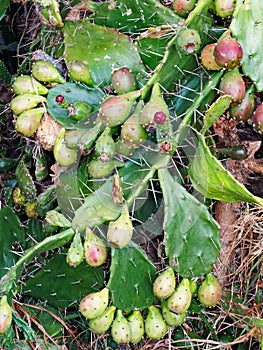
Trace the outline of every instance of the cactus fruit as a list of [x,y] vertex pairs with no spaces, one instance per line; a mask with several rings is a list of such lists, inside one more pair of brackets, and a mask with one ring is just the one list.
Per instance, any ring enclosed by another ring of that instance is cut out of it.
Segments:
[[15,122],[15,128],[18,133],[20,133],[25,136],[32,136],[37,130],[40,123],[42,117],[45,112],[45,108],[41,107],[40,108],[36,108],[28,110],[19,115]]
[[243,56],[243,51],[239,43],[236,39],[232,38],[230,34],[230,31],[227,30],[221,37],[218,41],[214,50],[214,56],[216,61],[218,65],[227,69],[230,70],[238,66]]
[[66,261],[70,266],[77,267],[83,261],[84,255],[84,250],[80,233],[76,233],[70,246],[67,254]]
[[67,107],[67,112],[69,117],[74,120],[78,121],[85,118],[89,116],[89,115],[92,111],[93,107],[86,102],[84,101],[72,101]]
[[201,39],[199,34],[197,30],[186,28],[182,28],[178,34],[176,44],[177,49],[182,53],[185,54],[192,54],[198,51],[200,47],[201,43]]
[[72,61],[67,64],[68,71],[71,78],[77,81],[91,85],[93,85],[93,80],[92,80],[88,66],[85,62],[77,60],[73,61]]
[[43,85],[32,77],[27,75],[22,75],[15,78],[12,88],[13,88],[13,92],[17,95],[22,94],[30,94],[45,95],[48,93],[48,89]]
[[93,233],[93,232],[90,228],[86,228],[86,235],[84,245],[84,249],[85,259],[87,263],[91,266],[99,266],[103,264],[106,261],[107,257],[107,250],[103,240]]
[[182,17],[186,17],[194,8],[197,0],[174,0],[173,3],[173,8],[176,14]]
[[124,67],[117,69],[112,72],[111,80],[112,86],[115,91],[118,95],[133,91],[136,89],[136,84],[134,76],[132,72],[129,68],[125,67]]
[[156,124],[163,125],[167,118],[166,114],[164,112],[160,111],[159,111],[155,113],[154,116],[154,121]]
[[110,327],[113,321],[116,308],[115,306],[111,306],[107,308],[106,309],[100,316],[99,316],[89,321],[89,328],[93,331],[98,334],[101,334],[107,331]]
[[161,313],[157,307],[153,305],[149,307],[149,311],[145,321],[145,332],[148,337],[154,339],[160,339],[164,337],[167,332],[167,325],[163,318],[163,317]]
[[47,61],[39,60],[33,65],[32,70],[32,75],[38,80],[42,82],[53,82],[62,83],[62,84],[66,82],[65,80],[60,74],[56,67],[51,63]]
[[57,103],[62,104],[65,100],[64,96],[62,95],[57,95],[55,99]]
[[105,288],[101,290],[102,291],[92,293],[86,296],[80,301],[79,310],[84,317],[88,319],[94,319],[100,316],[106,309],[108,305],[109,299],[109,288]]
[[220,70],[222,67],[218,65],[215,59],[214,55],[214,51],[217,44],[216,43],[212,43],[207,45],[202,49],[201,54],[201,60],[202,64],[206,69],[213,70]]
[[252,85],[248,88],[244,97],[240,104],[236,106],[232,106],[230,109],[230,116],[238,121],[244,122],[248,120],[252,115],[255,107],[254,90],[254,86]]
[[261,103],[256,109],[253,114],[253,125],[255,129],[261,133],[263,133],[263,103]]
[[174,291],[175,287],[175,278],[173,269],[169,267],[169,268],[164,271],[161,273],[159,275],[155,280],[153,284],[153,291],[156,296],[161,299],[165,299],[169,297]]
[[220,17],[224,18],[233,14],[235,5],[235,0],[215,0],[215,6],[216,12]]
[[107,161],[99,159],[94,159],[89,162],[88,169],[88,173],[94,178],[99,178],[106,177],[112,174],[112,173],[117,167],[121,167],[125,164],[124,163],[118,160],[113,159]]
[[192,295],[190,287],[189,279],[185,278],[184,278],[177,287],[171,296],[168,298],[167,303],[167,307],[171,310],[179,314],[181,314],[187,311],[190,305],[192,297]]
[[140,311],[138,310],[134,310],[131,315],[128,316],[127,320],[128,320],[131,332],[130,341],[132,344],[136,344],[139,343],[143,336],[144,332],[144,321]]
[[99,137],[96,142],[95,147],[95,153],[99,158],[102,162],[107,161],[108,161],[114,156],[115,152],[115,143],[112,137],[111,133],[111,129],[108,127],[106,127],[102,134]]
[[171,312],[167,306],[167,302],[165,301],[163,302],[162,303],[162,314],[165,321],[169,326],[174,327],[178,326],[184,323],[186,318],[186,312],[179,314],[172,312]]
[[222,287],[221,285],[214,275],[210,272],[211,273],[207,274],[204,280],[201,284],[198,289],[197,295],[200,302],[202,304],[206,306],[212,307],[214,306],[220,301],[222,293]]
[[110,127],[116,126],[122,124],[128,117],[132,108],[134,102],[140,93],[135,91],[121,95],[117,96],[112,96],[107,98],[101,103],[99,111],[99,117],[102,123]]
[[7,296],[3,295],[0,301],[0,334],[4,334],[7,330],[11,324],[12,320],[12,312],[11,308],[8,303],[7,298]]
[[131,336],[131,331],[130,326],[128,320],[124,317],[122,312],[121,310],[117,310],[117,314],[112,324],[111,333],[113,340],[118,344],[126,344],[130,342]]
[[32,94],[28,93],[30,94],[22,94],[17,96],[12,99],[10,103],[10,107],[15,115],[19,115],[24,111],[32,109],[37,106],[37,105],[46,101],[46,99],[44,96]]
[[115,248],[122,248],[126,246],[130,241],[132,237],[133,231],[133,227],[129,212],[128,206],[125,204],[123,204],[122,211],[118,219],[109,223],[109,225],[107,234],[107,238],[109,245]]
[[190,290],[192,295],[194,295],[196,293],[197,289],[197,283],[195,281],[191,280],[189,280]]
[[222,94],[230,96],[232,100],[232,102],[239,102],[245,97],[246,89],[245,83],[237,67],[229,71],[227,71],[221,80],[220,84],[219,85],[219,90],[220,88]]
[[73,164],[77,161],[78,154],[77,150],[71,149],[70,149],[66,146],[66,142],[64,138],[65,136],[65,130],[66,129],[62,128],[55,141],[54,147],[53,151],[55,159],[61,166],[68,166]]

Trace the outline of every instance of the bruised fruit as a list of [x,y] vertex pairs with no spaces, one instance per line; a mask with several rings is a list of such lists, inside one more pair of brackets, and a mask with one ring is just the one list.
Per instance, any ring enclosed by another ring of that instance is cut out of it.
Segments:
[[106,310],[109,300],[109,288],[105,288],[101,290],[102,291],[92,293],[86,296],[80,301],[79,310],[84,317],[88,319],[94,319],[100,316]]
[[38,105],[40,103],[42,103],[46,101],[46,98],[43,96],[32,94],[22,94],[13,98],[10,103],[10,107],[14,113],[14,114],[18,115],[27,110],[32,109]]
[[48,93],[48,89],[43,85],[39,82],[35,80],[32,76],[25,75],[21,75],[16,78],[15,79],[12,87],[15,94],[19,95],[20,94],[30,94],[45,95]]
[[224,18],[233,14],[236,0],[215,0],[215,8],[217,13],[220,17]]
[[167,332],[167,325],[163,318],[163,317],[161,313],[158,308],[153,305],[149,307],[149,311],[145,321],[145,332],[148,337],[154,339],[160,339],[164,337]]
[[138,310],[134,310],[132,313],[127,319],[128,320],[131,332],[130,341],[132,344],[136,344],[139,343],[143,336],[144,332],[144,321],[140,311]]
[[180,314],[175,313],[169,310],[168,306],[167,308],[167,303],[165,300],[162,304],[162,314],[164,318],[165,321],[169,326],[174,327],[178,326],[184,323],[186,318],[186,312],[184,312]]
[[214,50],[214,56],[216,61],[218,65],[227,69],[230,70],[238,66],[243,56],[243,51],[239,43],[236,39],[232,38],[229,30],[227,30],[221,37],[218,41]]
[[45,108],[40,107],[42,108],[36,108],[28,110],[24,112],[18,116],[15,122],[15,128],[17,132],[22,134],[25,136],[32,136],[36,131],[37,130],[40,123],[42,117],[45,112]]
[[252,85],[248,88],[244,97],[240,104],[236,106],[232,106],[230,109],[230,116],[238,121],[244,122],[248,120],[252,115],[255,107],[254,90],[254,86]]
[[122,211],[118,219],[110,222],[108,227],[107,238],[109,245],[115,248],[122,248],[126,246],[130,241],[132,237],[133,231],[133,227],[131,219],[129,213],[128,207],[125,203],[122,208]]
[[70,246],[67,254],[66,261],[70,266],[76,267],[81,264],[82,260],[83,262],[84,254],[84,250],[80,233],[76,233]]
[[107,331],[110,327],[113,321],[116,308],[115,306],[111,306],[107,308],[106,309],[100,316],[99,316],[89,321],[89,328],[93,331],[98,334],[101,334]]
[[175,312],[179,314],[181,314],[187,311],[190,305],[192,297],[189,280],[190,279],[184,279],[182,280],[173,293],[168,299],[167,302],[167,306],[170,310]]
[[38,80],[42,82],[49,82],[66,83],[65,79],[61,76],[57,68],[51,63],[47,61],[39,60],[33,65],[32,70],[32,75]]
[[201,54],[201,60],[202,64],[206,69],[213,70],[218,70],[222,69],[222,67],[218,65],[215,59],[214,55],[214,51],[217,44],[216,43],[212,43],[207,45],[202,49]]
[[134,76],[132,72],[129,68],[125,67],[122,67],[112,72],[111,81],[113,88],[118,95],[133,91],[136,89],[136,84]]
[[77,150],[71,149],[68,148],[66,144],[65,137],[65,130],[66,129],[62,128],[55,141],[53,151],[55,159],[61,166],[68,166],[73,164],[77,161],[78,154]]
[[201,43],[201,39],[199,34],[197,30],[186,28],[182,28],[178,34],[176,44],[177,49],[182,53],[185,54],[192,54],[198,51],[200,47]]
[[85,259],[87,263],[91,266],[99,266],[103,264],[106,261],[107,257],[107,250],[103,240],[93,233],[93,232],[90,228],[86,228],[86,236],[84,244],[84,249]]
[[214,306],[220,301],[222,293],[222,289],[221,285],[214,275],[212,273],[208,273],[210,274],[207,274],[204,280],[198,289],[197,295],[200,302],[202,304],[206,306],[212,307]]
[[155,280],[153,284],[153,291],[154,293],[158,298],[165,299],[171,295],[174,291],[175,287],[175,278],[173,269],[169,267],[169,268],[164,271],[161,273],[159,275]]
[[8,303],[7,298],[8,297],[4,295],[1,299],[0,302],[0,334],[4,334],[12,323],[12,312],[11,308]]
[[68,63],[67,66],[70,77],[75,80],[80,82],[92,85],[93,83],[88,66],[85,62],[77,60],[76,60]]
[[223,95],[227,95],[231,97],[233,103],[234,102],[239,102],[245,97],[246,89],[245,83],[240,73],[239,72],[238,68],[235,68],[230,71],[227,71],[221,80],[219,87],[220,90]]
[[117,310],[117,314],[112,324],[111,333],[113,340],[118,344],[126,344],[130,342],[131,335],[131,331],[130,326],[128,320],[124,317],[122,312],[121,310]]
[[263,103],[261,103],[256,109],[253,114],[253,125],[255,129],[261,133],[263,132]]
[[173,8],[176,13],[180,16],[182,17],[186,17],[194,8],[197,0],[174,0],[173,3]]

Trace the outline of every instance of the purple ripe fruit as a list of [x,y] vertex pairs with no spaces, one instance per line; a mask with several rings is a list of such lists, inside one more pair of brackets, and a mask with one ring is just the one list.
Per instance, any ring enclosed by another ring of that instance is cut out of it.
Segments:
[[55,99],[58,104],[59,102],[59,104],[63,103],[65,99],[64,96],[61,95],[57,95]]
[[174,272],[172,268],[167,269],[161,273],[159,275],[155,280],[153,284],[153,291],[155,295],[159,298],[164,299],[168,297],[174,292],[175,286],[175,279]]
[[4,295],[1,299],[0,302],[0,334],[4,334],[12,323],[12,312],[11,308],[8,303],[7,298],[8,297]]
[[222,293],[222,287],[219,282],[216,278],[212,273],[208,273],[210,274],[207,274],[204,280],[198,289],[197,295],[200,302],[202,304],[206,306],[212,307],[214,306],[220,301]]
[[109,288],[105,288],[101,290],[102,291],[92,293],[86,296],[80,301],[79,310],[84,317],[88,319],[94,319],[100,316],[106,310],[109,300]]
[[245,97],[246,89],[245,83],[237,67],[229,71],[227,71],[221,80],[219,87],[223,95],[227,95],[230,96],[233,102],[239,102]]
[[94,266],[94,267],[102,265],[106,260],[107,258],[107,250],[105,245],[102,239],[95,235],[91,229],[90,228],[86,228],[86,236],[84,244],[84,252],[86,261],[90,266]]
[[222,67],[219,66],[215,60],[214,53],[215,48],[217,44],[216,43],[212,43],[207,45],[202,49],[201,54],[201,60],[202,64],[206,69],[215,70],[220,70]]
[[201,39],[199,34],[197,30],[186,28],[182,28],[178,34],[176,45],[178,50],[182,53],[185,54],[192,54],[198,51],[200,47],[201,43]]
[[111,81],[113,88],[117,94],[121,94],[133,91],[136,89],[136,84],[134,76],[132,72],[129,68],[125,67],[123,67],[113,71],[111,78]]
[[154,116],[154,121],[156,124],[163,125],[167,118],[166,114],[164,112],[160,111],[159,111],[155,113]]
[[173,8],[174,10],[178,15],[182,17],[186,17],[193,9],[195,7],[196,1],[196,0],[174,0],[173,3]]
[[263,103],[261,103],[256,109],[253,114],[253,125],[255,129],[261,133],[263,133]]
[[214,56],[216,61],[218,65],[227,69],[230,70],[238,66],[243,56],[243,51],[239,43],[236,39],[232,38],[230,34],[230,31],[227,30],[221,37],[216,45],[214,52]]

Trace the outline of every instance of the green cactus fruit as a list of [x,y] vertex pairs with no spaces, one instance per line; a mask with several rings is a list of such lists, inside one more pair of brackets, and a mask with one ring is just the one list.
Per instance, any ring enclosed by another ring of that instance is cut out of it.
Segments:
[[230,96],[232,100],[232,102],[240,102],[245,96],[246,92],[246,88],[245,83],[237,67],[229,71],[227,71],[224,75],[219,85],[219,89],[221,90],[221,94]]
[[185,278],[184,278],[177,287],[173,293],[168,299],[167,302],[167,306],[170,310],[175,312],[179,314],[181,314],[187,311],[190,305],[192,297],[192,295],[190,287],[189,279]]
[[78,154],[77,150],[68,148],[66,144],[65,138],[65,134],[66,132],[64,128],[62,128],[57,137],[55,141],[54,147],[53,151],[55,160],[62,166],[68,166],[73,164],[77,161]]
[[40,123],[42,117],[45,112],[45,108],[41,107],[39,108],[35,108],[28,110],[24,112],[18,116],[15,122],[15,128],[18,134],[19,133],[20,133],[25,136],[32,136],[36,131]]
[[240,104],[236,106],[232,106],[230,109],[230,116],[238,121],[243,122],[247,121],[252,115],[255,107],[254,91],[254,87],[252,84],[247,90],[245,95],[243,99]]
[[133,344],[136,344],[140,342],[143,336],[144,332],[144,321],[141,312],[138,310],[134,310],[131,315],[128,316],[127,320],[128,320],[131,332],[130,342]]
[[108,97],[101,103],[99,111],[99,117],[102,123],[109,127],[113,127],[122,124],[128,117],[132,108],[134,101],[140,96],[140,92],[134,91],[121,95]]
[[116,168],[121,167],[125,164],[124,163],[118,160],[113,159],[105,162],[100,159],[94,159],[89,162],[88,169],[88,173],[94,178],[99,178],[106,177],[112,174],[112,173]]
[[201,54],[201,60],[202,64],[206,69],[213,70],[218,70],[222,69],[222,67],[218,65],[215,59],[214,55],[214,51],[217,44],[216,43],[212,43],[207,45],[202,49]]
[[253,114],[253,126],[258,132],[263,133],[263,103],[261,103],[256,109]]
[[4,295],[1,299],[0,302],[0,334],[4,334],[12,323],[12,310],[8,303],[7,298],[8,297]]
[[112,86],[116,93],[120,95],[129,92],[133,91],[136,89],[136,85],[135,78],[131,70],[127,67],[124,67],[117,69],[112,72],[111,79]]
[[142,110],[141,115],[141,124],[145,126],[146,126],[153,123],[154,121],[154,117],[157,112],[162,112],[166,115],[167,119],[169,115],[169,111],[167,106],[161,94],[160,86],[157,82],[153,87],[150,100],[145,105]]
[[45,95],[48,93],[48,89],[43,85],[39,82],[35,80],[32,76],[24,75],[22,75],[15,78],[12,88],[13,88],[13,92],[17,95],[24,94],[28,94]]
[[84,245],[84,249],[85,259],[87,263],[91,266],[99,266],[103,264],[106,261],[107,257],[107,250],[104,241],[96,235],[93,232],[90,228],[86,228],[86,235]]
[[99,334],[105,333],[110,327],[113,321],[116,308],[115,306],[111,306],[107,308],[106,309],[100,316],[99,316],[94,319],[91,319],[89,322],[89,328],[96,333]]
[[167,302],[165,301],[163,302],[162,303],[162,314],[165,321],[169,326],[174,327],[178,326],[184,323],[186,318],[186,312],[179,314],[172,312],[171,312],[167,306]]
[[125,203],[122,208],[122,211],[118,219],[110,222],[108,227],[107,238],[109,245],[115,248],[122,248],[126,246],[131,240],[133,232],[133,227],[129,212],[128,206]]
[[124,144],[123,140],[121,139],[117,140],[117,141],[115,145],[116,149],[116,153],[120,154],[121,155],[128,156],[132,156],[135,151],[135,149],[133,148],[131,148]]
[[166,335],[167,331],[167,325],[163,318],[162,314],[161,313],[158,308],[153,305],[149,307],[149,311],[145,321],[145,332],[148,337],[154,339],[160,339],[164,337]]
[[26,202],[26,198],[25,195],[24,195],[19,187],[16,187],[13,192],[12,196],[14,203],[19,205],[24,206]]
[[37,106],[37,105],[46,101],[46,99],[44,96],[32,94],[23,94],[17,96],[12,99],[10,103],[10,107],[14,114],[16,115],[20,115],[24,111],[32,109]]
[[122,312],[121,310],[117,310],[116,318],[114,320],[112,324],[111,330],[111,334],[114,341],[118,344],[126,344],[130,342],[131,336],[131,331],[130,326],[128,320],[124,317]]
[[200,47],[201,43],[201,39],[199,34],[197,30],[186,28],[182,28],[179,32],[177,37],[176,44],[177,50],[183,54],[192,54],[198,51]]
[[182,17],[186,17],[194,8],[197,0],[174,0],[173,3],[173,8],[176,14]]
[[111,129],[108,127],[106,127],[102,134],[99,137],[96,142],[95,147],[95,155],[99,157],[99,159],[103,162],[108,161],[114,156],[115,152],[115,143],[112,137],[111,133]]
[[109,288],[105,288],[100,291],[89,294],[86,296],[80,301],[79,310],[84,317],[88,319],[94,319],[100,316],[106,309],[108,305],[109,299]]
[[239,65],[241,60],[243,56],[243,51],[239,43],[236,39],[232,38],[229,30],[227,30],[220,38],[218,41],[214,50],[214,56],[216,61],[218,65],[227,69],[230,70]]
[[82,119],[86,118],[89,116],[93,109],[93,107],[86,102],[84,101],[72,101],[67,107],[67,112],[69,117],[74,120],[78,121]]
[[141,124],[140,119],[140,115],[143,107],[143,103],[142,101],[138,102],[138,103],[134,112],[124,123],[122,126],[121,134],[121,138],[123,142],[127,147],[132,148],[137,148],[147,139],[148,135],[147,131],[145,129]]
[[88,64],[82,61],[76,60],[72,61],[67,64],[68,71],[71,78],[77,81],[91,85],[95,84],[94,83],[91,76],[88,66]]
[[214,306],[220,301],[222,293],[222,287],[218,280],[216,278],[212,273],[208,273],[198,289],[197,295],[200,302],[202,304],[206,306],[212,307]]
[[54,226],[62,227],[63,228],[67,228],[71,227],[71,224],[69,220],[61,213],[55,210],[51,210],[46,213],[46,218],[45,218],[48,223]]
[[66,261],[69,265],[73,267],[78,267],[76,266],[80,265],[83,260],[84,256],[84,250],[80,233],[76,233],[70,246],[67,253]]
[[156,296],[161,299],[165,299],[169,297],[174,291],[176,282],[175,281],[175,277],[173,269],[169,267],[168,269],[167,269],[161,273],[159,275],[155,280],[153,284],[153,291]]
[[224,18],[232,15],[234,11],[235,5],[236,0],[215,0],[215,8],[216,12],[220,17]]
[[47,61],[39,60],[33,65],[32,70],[32,74],[36,80],[43,82],[53,82],[62,83],[62,84],[66,82],[65,80],[60,74],[56,67],[51,63]]
[[197,289],[197,283],[195,281],[191,280],[189,280],[190,290],[192,295],[194,295],[196,293]]

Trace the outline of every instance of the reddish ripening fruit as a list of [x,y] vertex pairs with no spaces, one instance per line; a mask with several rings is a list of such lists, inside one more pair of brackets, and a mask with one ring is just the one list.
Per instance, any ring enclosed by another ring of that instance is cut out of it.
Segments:
[[261,103],[256,109],[253,114],[253,125],[255,129],[261,133],[263,133],[263,103]]
[[160,111],[159,111],[155,113],[154,116],[154,121],[156,124],[163,125],[167,118],[166,114],[164,112]]
[[247,121],[252,115],[254,110],[255,105],[254,92],[254,86],[252,85],[251,87],[247,89],[245,96],[239,105],[230,107],[230,116],[238,121],[243,122]]
[[129,68],[125,67],[123,67],[113,71],[111,78],[111,82],[114,89],[116,93],[120,95],[121,94],[133,91],[136,89],[136,84],[134,76],[132,72]]
[[100,291],[89,294],[82,299],[79,306],[79,309],[81,313],[85,318],[90,319],[94,319],[98,317],[106,310],[109,300],[109,289],[105,288]]
[[214,306],[220,301],[222,293],[222,287],[219,282],[216,278],[212,273],[208,273],[210,274],[207,274],[204,280],[198,289],[197,295],[199,300],[203,305],[212,307]]
[[218,43],[212,43],[207,45],[206,45],[201,52],[201,60],[202,64],[206,69],[215,70],[220,70],[222,67],[219,66],[216,61],[214,55],[214,51],[217,44]]
[[186,17],[193,9],[195,6],[197,0],[174,0],[173,3],[173,8],[176,13],[180,16],[182,17]]
[[238,68],[234,68],[233,70],[229,71],[226,72],[222,79],[220,83],[219,88],[221,90],[222,94],[230,96],[233,102],[238,102],[242,100],[245,97],[246,89],[245,83],[240,73],[239,72]]
[[60,95],[57,95],[55,100],[56,100],[57,103],[63,103],[65,99],[64,96]]
[[93,232],[90,228],[86,228],[86,236],[84,244],[84,252],[86,261],[90,266],[94,266],[94,267],[102,265],[106,260],[107,258],[107,250],[103,240],[93,233]]
[[216,61],[218,65],[227,69],[230,70],[238,66],[243,56],[243,52],[241,47],[239,43],[236,39],[232,38],[230,34],[230,31],[226,31],[219,40],[215,48],[214,52],[214,56]]

